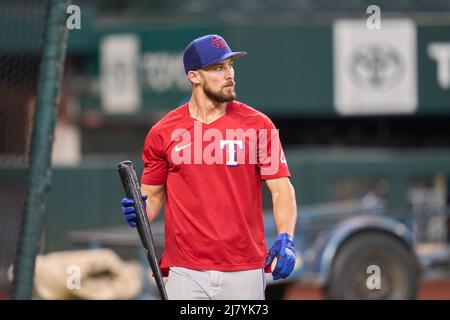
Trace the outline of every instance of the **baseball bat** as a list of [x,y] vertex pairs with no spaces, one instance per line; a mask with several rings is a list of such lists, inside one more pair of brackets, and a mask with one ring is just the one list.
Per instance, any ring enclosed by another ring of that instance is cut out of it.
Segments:
[[157,259],[153,236],[151,230],[149,221],[146,212],[143,199],[142,199],[139,185],[135,170],[132,161],[128,160],[118,163],[118,171],[122,182],[126,197],[134,200],[136,210],[137,228],[139,236],[145,250],[145,252],[155,278],[158,289],[162,300],[168,300],[160,268]]

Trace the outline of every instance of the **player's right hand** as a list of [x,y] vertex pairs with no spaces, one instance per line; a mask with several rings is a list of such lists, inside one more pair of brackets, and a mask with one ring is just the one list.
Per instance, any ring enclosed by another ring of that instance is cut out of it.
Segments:
[[[121,201],[122,211],[130,227],[136,227],[137,220],[136,217],[136,212],[134,200],[129,198],[123,198]],[[147,194],[142,194],[141,196],[144,201],[144,207],[146,204]]]

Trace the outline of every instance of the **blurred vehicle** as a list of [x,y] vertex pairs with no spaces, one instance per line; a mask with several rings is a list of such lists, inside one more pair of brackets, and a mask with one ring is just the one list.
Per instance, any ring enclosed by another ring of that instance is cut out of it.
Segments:
[[[328,175],[324,169],[315,171],[322,176],[323,187],[336,185],[341,195],[336,195],[332,187],[331,195],[343,198],[369,190],[364,196],[356,200],[348,199],[304,206],[300,205],[295,237],[299,257],[293,274],[285,280],[274,282],[269,279],[267,298],[282,298],[285,287],[294,282],[311,283],[321,287],[328,299],[415,299],[418,285],[421,279],[448,277],[450,269],[450,248],[448,239],[449,211],[447,201],[447,184],[450,168],[439,164],[440,160],[439,155],[424,154],[411,157],[407,154],[398,153],[389,157],[378,157],[378,161],[369,155],[363,158],[350,155],[335,158],[331,152],[327,160]],[[271,213],[266,213],[265,217],[266,237],[269,244],[276,238],[276,228]],[[408,159],[409,165],[397,166],[403,160]],[[365,181],[365,187],[355,181]],[[373,165],[373,160],[383,165]],[[375,171],[378,178],[372,179]],[[375,181],[370,187],[370,180]],[[354,164],[348,166],[350,160]],[[394,190],[396,195],[390,195]],[[340,178],[336,180],[336,173]]]

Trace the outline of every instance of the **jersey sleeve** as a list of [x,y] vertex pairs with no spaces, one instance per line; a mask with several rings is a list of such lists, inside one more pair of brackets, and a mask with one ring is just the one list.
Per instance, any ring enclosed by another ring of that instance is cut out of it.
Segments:
[[141,183],[147,185],[161,185],[165,184],[168,172],[168,168],[169,164],[164,154],[164,140],[161,134],[157,132],[156,128],[152,128],[147,136],[145,140],[144,147],[142,153],[142,159],[144,163],[143,174],[142,172]]
[[261,177],[263,180],[267,180],[285,177],[290,177],[290,174],[285,156],[282,147],[278,131],[273,123],[269,118],[265,118],[263,129],[260,129],[258,136],[258,165]]

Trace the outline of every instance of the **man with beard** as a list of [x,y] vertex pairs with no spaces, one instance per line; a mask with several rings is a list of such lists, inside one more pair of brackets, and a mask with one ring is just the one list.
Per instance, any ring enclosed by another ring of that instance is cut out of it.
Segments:
[[[185,49],[183,59],[185,72],[192,86],[192,95],[188,102],[170,112],[151,128],[147,136],[142,153],[144,168],[141,180],[141,190],[150,222],[156,218],[165,199],[165,246],[160,265],[163,275],[168,277],[166,288],[169,299],[264,299],[265,281],[265,272],[271,272],[272,261],[277,257],[277,262],[272,274],[275,280],[287,277],[293,270],[296,257],[293,237],[297,214],[295,191],[289,180],[290,175],[276,128],[266,115],[236,100],[236,84],[233,63],[236,58],[246,55],[246,52],[233,52],[220,35],[206,35],[191,42]],[[268,252],[266,247],[262,211],[262,183],[263,179],[272,195],[274,216],[279,236]],[[136,216],[133,199],[122,199],[122,209],[130,226],[136,226]]]

